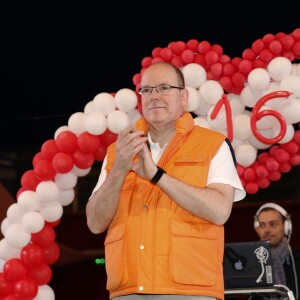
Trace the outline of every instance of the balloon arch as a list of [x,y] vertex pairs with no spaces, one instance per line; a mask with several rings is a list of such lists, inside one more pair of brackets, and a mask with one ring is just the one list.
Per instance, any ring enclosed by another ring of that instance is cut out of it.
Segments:
[[21,186],[17,194],[17,201],[8,208],[6,217],[0,225],[4,237],[0,242],[0,298],[5,300],[22,299],[51,300],[55,298],[54,292],[48,284],[52,277],[51,264],[58,260],[60,251],[56,241],[55,228],[63,214],[63,207],[72,203],[75,195],[74,190],[78,177],[85,176],[89,173],[95,161],[103,161],[108,146],[115,141],[119,131],[137,120],[142,114],[138,91],[142,72],[153,63],[159,61],[168,61],[182,69],[190,96],[185,110],[193,114],[195,124],[225,133],[231,141],[236,155],[238,172],[247,193],[254,194],[260,189],[268,188],[270,182],[280,180],[281,176],[300,164],[300,66],[297,62],[300,57],[300,28],[290,33],[267,34],[254,42],[250,48],[244,50],[241,57],[230,58],[219,45],[193,39],[187,42],[179,41],[169,43],[167,47],[158,47],[152,50],[152,55],[141,60],[141,71],[133,76],[134,90],[125,88],[113,93],[102,92],[96,95],[93,100],[86,104],[83,112],[76,112],[69,117],[68,124],[57,129],[53,139],[45,141],[32,161],[33,169],[25,172],[21,179]]

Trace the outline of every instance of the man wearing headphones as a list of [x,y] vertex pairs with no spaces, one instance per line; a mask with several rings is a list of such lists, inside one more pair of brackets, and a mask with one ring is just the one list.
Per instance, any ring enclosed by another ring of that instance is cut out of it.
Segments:
[[300,258],[299,251],[293,254],[292,250],[289,243],[292,231],[292,226],[291,217],[284,208],[277,204],[273,203],[266,203],[259,208],[254,217],[254,227],[261,241],[262,240],[268,240],[271,246],[272,260],[274,279],[274,284],[281,284],[286,286],[293,291],[295,299],[299,299],[299,287],[300,265]]

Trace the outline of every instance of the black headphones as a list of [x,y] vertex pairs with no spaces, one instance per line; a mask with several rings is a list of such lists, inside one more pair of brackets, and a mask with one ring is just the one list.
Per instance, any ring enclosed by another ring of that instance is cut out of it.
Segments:
[[284,235],[288,237],[288,241],[290,239],[292,231],[292,226],[291,217],[284,208],[277,204],[273,203],[266,203],[259,208],[254,217],[254,228],[259,227],[258,216],[261,211],[266,208],[270,208],[274,209],[280,213],[285,219],[284,226]]

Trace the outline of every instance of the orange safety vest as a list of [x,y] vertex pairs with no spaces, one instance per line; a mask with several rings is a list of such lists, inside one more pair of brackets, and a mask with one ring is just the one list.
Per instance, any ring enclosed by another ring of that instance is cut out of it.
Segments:
[[[224,299],[223,273],[224,227],[215,225],[205,220],[198,218],[178,205],[156,185],[137,176],[135,172],[130,171],[126,177],[120,196],[118,208],[113,220],[108,229],[105,241],[105,250],[107,281],[107,288],[110,293],[110,298],[134,293],[153,294],[203,295]],[[205,187],[207,179],[210,162],[224,141],[225,136],[220,133],[194,125],[193,119],[190,113],[185,112],[176,124],[176,133],[165,150],[158,163],[168,174],[194,186]],[[115,157],[114,143],[107,150],[107,172],[111,168]],[[143,117],[136,124],[136,128],[143,129],[147,135],[148,127]]]

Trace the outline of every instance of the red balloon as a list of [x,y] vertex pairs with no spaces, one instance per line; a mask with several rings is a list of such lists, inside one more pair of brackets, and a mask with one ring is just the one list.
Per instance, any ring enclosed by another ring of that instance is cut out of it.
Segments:
[[93,152],[97,151],[97,150],[100,146],[100,140],[98,137],[98,136],[93,135],[88,132],[83,132],[79,135],[78,140],[78,147],[81,151],[90,153]]
[[245,170],[243,175],[246,181],[254,181],[256,178],[256,174],[254,169],[249,167],[246,169]]
[[281,173],[278,171],[272,171],[271,173],[270,171],[268,178],[272,181],[278,181],[281,177]]
[[58,152],[53,158],[52,161],[52,165],[54,170],[58,173],[63,174],[67,173],[71,171],[74,165],[73,159],[71,155],[67,153],[62,152]]
[[1,300],[3,296],[4,297],[10,294],[14,291],[14,282],[7,281],[4,277],[4,274],[2,273],[0,273],[0,298]]
[[44,181],[51,180],[55,177],[56,173],[52,165],[52,162],[48,160],[44,159],[36,163],[34,167],[34,170],[38,179]]
[[59,219],[53,222],[45,221],[45,224],[49,225],[49,226],[54,228],[55,227],[60,223],[61,219]]
[[270,184],[270,180],[267,178],[259,178],[257,181],[257,183],[260,189],[261,188],[267,188]]
[[25,265],[31,268],[39,265],[44,262],[44,253],[43,249],[39,246],[35,244],[27,244],[21,251],[20,257],[25,264]]
[[282,173],[287,173],[291,170],[292,166],[287,162],[282,162],[284,163],[280,163],[279,171]]
[[43,154],[40,152],[39,152],[34,155],[36,156],[34,156],[32,161],[33,165],[34,167],[35,165],[38,161],[39,161],[46,158],[43,157]]
[[279,163],[281,163],[288,162],[290,157],[289,153],[285,150],[283,149],[279,149],[275,152],[274,156]]
[[95,160],[102,162],[104,159],[107,152],[107,147],[106,147],[102,145],[100,145],[100,147],[98,149],[94,154]]
[[49,283],[52,277],[52,270],[45,262],[37,267],[33,268],[30,268],[28,272],[28,277],[30,277],[37,281],[38,285],[45,285]]
[[253,194],[257,193],[259,188],[257,183],[255,182],[248,182],[247,184],[246,182],[245,188],[244,186],[246,192],[249,194]]
[[258,165],[255,169],[256,173],[258,177],[267,177],[269,173],[268,168],[267,170],[266,166],[262,165]]
[[78,149],[73,153],[73,157],[74,163],[78,168],[82,169],[86,169],[92,166],[95,160],[94,153],[84,153]]
[[23,279],[27,275],[28,271],[28,270],[25,264],[21,259],[17,258],[11,258],[4,264],[3,271],[4,279],[8,281],[13,282]]
[[45,248],[49,247],[54,243],[56,236],[56,234],[53,228],[50,226],[46,224],[45,224],[42,230],[36,233],[32,233],[31,236],[31,238],[32,242],[40,246],[40,247]]
[[58,134],[56,138],[56,143],[57,147],[60,151],[70,153],[74,152],[77,148],[77,135],[70,131],[63,131]]
[[24,173],[23,174],[21,178],[21,184],[24,189],[27,190],[35,191],[35,190],[37,186],[40,182],[40,181],[37,177],[35,172],[33,171],[35,170],[29,170]]
[[51,246],[43,249],[44,253],[44,262],[49,265],[52,264],[57,261],[60,255],[60,249],[57,243],[53,243]]
[[46,159],[51,160],[55,155],[55,154],[59,152],[59,151],[56,144],[55,140],[51,139],[43,143],[42,148],[41,146],[41,150],[42,156]]
[[38,291],[38,285],[37,281],[31,278],[24,278],[16,283],[14,288],[15,294],[17,300],[32,299],[37,295]]
[[106,129],[106,130],[101,136],[101,141],[103,145],[107,147],[114,142],[115,142],[118,136],[118,134],[112,132],[108,129]]
[[279,169],[279,162],[273,158],[272,157],[268,159],[267,159],[266,163],[266,167],[271,171],[273,171],[271,172],[275,171]]

